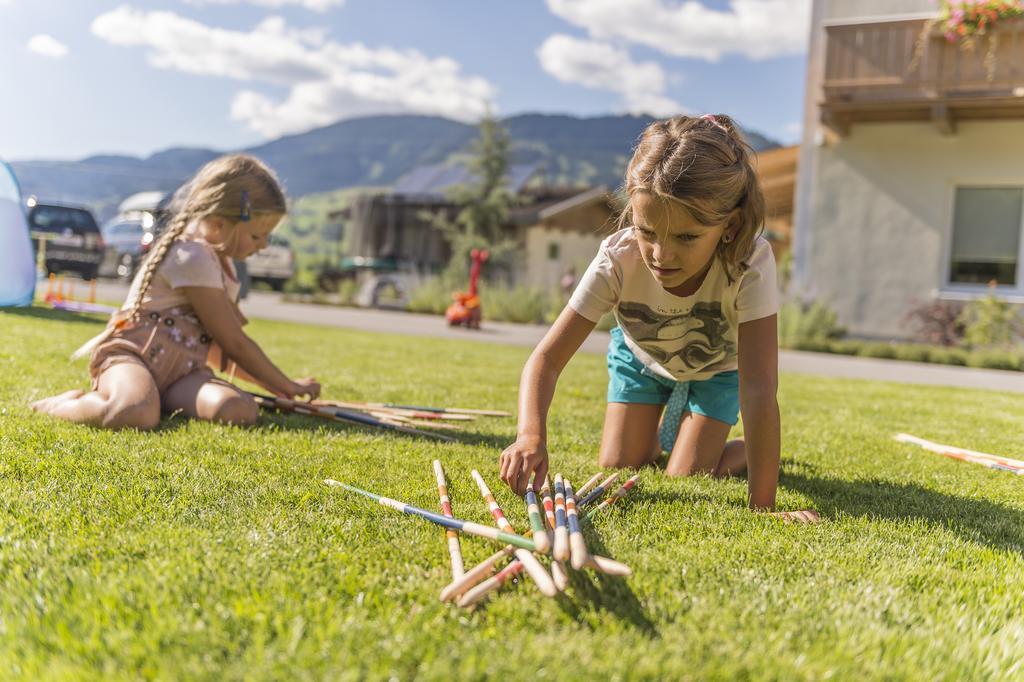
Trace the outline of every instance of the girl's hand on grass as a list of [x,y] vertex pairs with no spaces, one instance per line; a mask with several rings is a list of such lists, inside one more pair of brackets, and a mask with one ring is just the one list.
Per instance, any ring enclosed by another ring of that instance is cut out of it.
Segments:
[[806,524],[820,522],[820,515],[815,510],[800,510],[798,511],[790,511],[772,512],[771,515],[782,520],[787,523],[795,523]]
[[548,471],[548,455],[545,442],[538,436],[521,436],[517,437],[516,442],[507,447],[500,456],[500,476],[516,494],[521,496],[525,494],[527,485],[533,475],[535,488],[539,488]]
[[298,396],[305,396],[310,400],[314,400],[319,397],[321,389],[320,385],[313,377],[308,377],[291,382],[283,397],[293,399]]

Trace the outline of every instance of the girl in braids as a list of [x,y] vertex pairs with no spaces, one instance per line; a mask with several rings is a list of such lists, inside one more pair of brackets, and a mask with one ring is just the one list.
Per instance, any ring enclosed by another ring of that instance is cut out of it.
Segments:
[[[627,169],[625,187],[629,201],[616,233],[605,240],[564,310],[530,357],[521,375],[517,440],[500,455],[501,477],[521,495],[531,477],[542,481],[547,474],[546,419],[559,374],[604,314],[613,311],[618,325],[612,332],[608,355],[609,386],[599,462],[602,467],[638,467],[654,463],[664,451],[669,453],[665,472],[671,476],[748,474],[750,508],[774,511],[780,456],[780,418],[777,400],[777,299],[775,265],[770,245],[762,238],[765,203],[753,163],[753,154],[734,122],[724,114],[697,117],[681,116],[651,124],[642,135]],[[818,519],[814,511],[779,512],[786,520],[811,521]],[[727,440],[742,411],[745,439]]]
[[230,361],[238,366],[231,371],[281,397],[318,396],[320,387],[314,379],[289,380],[242,329],[246,321],[236,305],[240,286],[231,259],[243,260],[261,249],[286,212],[286,199],[273,173],[257,159],[242,155],[220,157],[204,166],[175,198],[176,212],[138,272],[123,307],[114,314],[105,331],[80,349],[74,356],[90,355],[91,391],[72,391],[33,403],[33,409],[75,422],[110,428],[154,429],[162,412],[180,412],[189,417],[238,424],[253,424],[259,412],[251,396],[215,377],[209,366],[225,369]]

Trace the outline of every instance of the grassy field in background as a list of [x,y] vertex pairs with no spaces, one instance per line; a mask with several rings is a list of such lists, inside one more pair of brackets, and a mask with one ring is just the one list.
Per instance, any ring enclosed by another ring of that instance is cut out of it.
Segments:
[[[625,503],[597,520],[587,539],[601,552],[632,565],[635,575],[624,580],[578,573],[565,596],[548,601],[528,582],[505,590],[477,611],[463,612],[436,599],[450,576],[443,530],[322,485],[328,476],[433,510],[438,505],[430,461],[443,459],[456,514],[485,524],[490,519],[468,472],[479,468],[515,526],[527,527],[524,505],[498,483],[495,459],[515,432],[512,420],[479,421],[453,446],[292,417],[264,416],[256,428],[238,428],[169,418],[155,433],[109,432],[57,422],[27,410],[29,400],[86,384],[85,365],[68,363],[67,354],[102,327],[100,320],[36,309],[0,313],[0,412],[0,678],[316,679],[478,679],[484,677],[650,679],[1023,679],[1024,670],[1024,478],[946,459],[891,441],[898,430],[973,449],[1021,457],[1024,396],[783,375],[780,393],[784,432],[780,508],[818,508],[825,522],[814,526],[790,526],[745,510],[745,480],[668,479],[656,469],[644,470],[640,489]],[[320,377],[327,397],[514,409],[519,371],[530,349],[257,322],[250,332],[288,373]],[[582,482],[595,470],[606,378],[603,356],[579,355],[561,379],[549,426],[553,467]],[[462,539],[468,565],[494,550],[483,540]]]

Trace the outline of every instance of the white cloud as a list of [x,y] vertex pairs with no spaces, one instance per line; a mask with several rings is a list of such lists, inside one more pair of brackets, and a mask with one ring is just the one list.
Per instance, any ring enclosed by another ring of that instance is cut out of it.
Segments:
[[291,5],[298,5],[315,12],[325,12],[333,8],[342,6],[346,0],[185,0],[186,4],[196,5],[219,4],[249,4],[266,7],[275,8]]
[[114,45],[148,47],[147,59],[152,66],[205,76],[222,77],[256,84],[261,83],[289,87],[289,93],[281,102],[248,88],[236,94],[230,115],[263,135],[274,136],[301,131],[356,115],[389,112],[411,112],[435,114],[466,121],[479,120],[496,94],[493,87],[486,79],[464,75],[459,64],[448,57],[430,58],[413,49],[369,48],[359,43],[343,44],[327,40],[322,31],[290,29],[281,17],[269,17],[248,32],[220,29],[165,11],[143,11],[125,5],[94,19],[91,32]]
[[42,56],[54,59],[59,59],[67,55],[68,51],[67,46],[51,36],[46,34],[37,34],[30,39],[27,44],[27,49]]
[[713,9],[696,0],[673,2],[669,0],[546,0],[550,11],[569,22],[586,29],[593,38],[604,40],[618,40],[647,46],[668,55],[717,61],[726,54],[738,54],[755,60],[805,53],[809,34],[810,0],[730,0],[728,10]]
[[645,113],[657,116],[668,116],[684,112],[686,108],[665,95],[666,77],[660,65],[655,62],[634,62],[626,51],[602,42],[583,40],[560,34],[549,36],[536,52],[544,71],[561,81],[618,93],[622,95],[626,109],[633,113]]

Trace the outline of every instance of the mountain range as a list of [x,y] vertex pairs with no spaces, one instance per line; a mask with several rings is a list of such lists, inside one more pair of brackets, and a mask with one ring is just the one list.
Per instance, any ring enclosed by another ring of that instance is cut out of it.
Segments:
[[[384,115],[350,119],[303,133],[284,137],[240,151],[257,155],[278,172],[290,196],[295,197],[359,186],[388,186],[409,170],[421,165],[444,162],[465,153],[478,132],[475,126],[439,117],[416,115]],[[567,115],[523,114],[501,120],[511,139],[512,163],[539,163],[547,183],[561,185],[618,185],[634,143],[653,118],[629,115],[582,118]],[[226,151],[195,148],[171,148],[143,158],[120,155],[97,155],[75,161],[11,161],[26,196],[90,206],[101,219],[113,215],[120,200],[138,191],[175,189],[205,163]],[[749,142],[758,151],[779,145],[756,132],[746,131]]]

